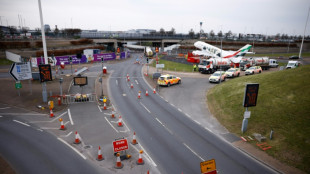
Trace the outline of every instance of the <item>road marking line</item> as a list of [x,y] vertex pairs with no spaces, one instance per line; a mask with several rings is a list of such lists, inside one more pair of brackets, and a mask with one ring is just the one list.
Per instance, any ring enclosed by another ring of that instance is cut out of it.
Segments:
[[43,130],[41,129],[36,129],[39,131],[43,132]]
[[108,121],[107,117],[105,117],[105,118],[106,120],[114,130],[118,133],[120,132]]
[[37,116],[45,116],[48,114],[43,114],[29,113],[0,113],[3,115],[15,115],[19,116],[24,115]]
[[3,107],[5,108],[0,108],[1,109],[9,109],[11,107]]
[[76,149],[69,144],[67,142],[60,138],[57,138],[58,140],[62,142],[73,150],[78,154],[85,160],[88,159]]
[[66,137],[70,136],[73,132],[72,131],[70,132],[66,135],[59,135],[62,137]]
[[201,123],[196,120],[194,120],[197,124],[201,125]]
[[66,123],[63,124],[66,125],[70,122],[68,120]]
[[[143,147],[141,144],[139,144],[144,153],[148,156],[149,161],[153,164],[154,167],[157,167],[156,163],[155,163],[147,152]],[[137,149],[137,151],[138,151],[138,150]]]
[[186,116],[190,118],[192,117],[188,114],[186,113],[185,113]]
[[212,132],[209,128],[205,127],[204,126],[205,129],[211,132]]
[[143,105],[140,101],[140,103],[145,109],[146,110],[150,113],[152,113],[145,107],[147,106]]
[[57,119],[61,117],[65,114],[67,113],[67,111],[63,113],[57,117],[56,116],[53,120],[47,121],[32,121],[28,123],[34,123],[47,122],[53,122],[57,120]]
[[23,122],[17,120],[13,120],[13,121],[26,126],[30,127],[30,125]]
[[138,85],[139,84],[137,80],[135,80],[136,84]]
[[118,132],[124,133],[129,132],[127,130],[125,131],[120,131]]
[[177,109],[181,112],[183,111],[179,108]]
[[[172,106],[175,107],[175,105],[171,103]],[[167,100],[167,102],[168,102],[168,101]]]
[[118,80],[116,80],[116,84],[118,87]]
[[47,129],[52,129],[56,130],[60,128],[54,128],[46,127],[42,127],[40,128],[44,130]]
[[71,115],[70,109],[68,109],[68,113],[71,124],[72,125],[74,125]]
[[101,113],[102,111],[102,110],[98,104],[98,108]]
[[154,118],[160,123],[163,127],[163,123],[157,118]]
[[0,115],[0,119],[2,117],[4,117]]
[[111,116],[113,114],[107,113],[103,113],[106,115]]
[[127,129],[129,132],[130,130],[124,121],[123,122],[123,123]]
[[199,158],[203,161],[206,161],[201,157],[186,144],[184,143],[182,144],[185,146],[193,153]]

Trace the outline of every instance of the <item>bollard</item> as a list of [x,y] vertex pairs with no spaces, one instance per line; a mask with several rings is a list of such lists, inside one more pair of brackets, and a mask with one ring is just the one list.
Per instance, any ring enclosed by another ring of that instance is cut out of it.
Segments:
[[58,97],[58,106],[61,106],[61,99],[62,98]]
[[273,132],[274,132],[271,128],[270,136],[270,140],[272,140],[273,136]]

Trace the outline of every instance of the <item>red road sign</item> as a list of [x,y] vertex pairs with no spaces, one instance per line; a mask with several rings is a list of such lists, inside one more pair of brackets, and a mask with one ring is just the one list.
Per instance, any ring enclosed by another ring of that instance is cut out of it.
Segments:
[[119,139],[121,140],[117,140],[113,142],[113,148],[114,152],[118,152],[126,150],[128,150],[128,143],[127,139]]

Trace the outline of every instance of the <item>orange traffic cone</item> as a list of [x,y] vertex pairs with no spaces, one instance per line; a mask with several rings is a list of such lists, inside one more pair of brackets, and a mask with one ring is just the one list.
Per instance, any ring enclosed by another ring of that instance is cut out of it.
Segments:
[[136,138],[136,133],[134,131],[133,139],[131,143],[134,145],[138,144]]
[[153,93],[156,94],[156,90],[154,86]]
[[119,116],[118,125],[118,127],[122,127],[123,125],[121,116]]
[[54,115],[52,109],[50,109],[50,117],[54,117]]
[[101,149],[99,145],[99,147],[97,159],[98,161],[102,161],[104,159],[102,153],[101,154]]
[[149,174],[149,170],[148,169],[147,174]]
[[149,94],[148,95],[148,91],[147,89],[145,95],[148,96]]
[[111,118],[115,118],[115,112],[113,108],[112,109]]
[[120,158],[120,154],[118,153],[116,154],[117,158],[116,165],[115,164],[114,168],[119,169],[123,168],[123,164],[121,162]]
[[141,99],[141,91],[139,91],[138,94],[138,99]]
[[128,81],[130,81],[130,77],[128,75],[127,80]]
[[138,165],[143,165],[144,163],[143,158],[142,160],[142,156],[143,150],[140,150],[139,153],[139,158],[136,163]]
[[133,88],[133,84],[131,82],[131,88]]
[[105,102],[104,105],[103,109],[106,110],[107,109],[106,104]]
[[81,142],[79,136],[79,135],[76,130],[75,135],[75,139],[74,144],[80,144]]
[[60,130],[66,130],[65,125],[64,127],[63,119],[61,118],[58,120],[62,123],[61,124]]

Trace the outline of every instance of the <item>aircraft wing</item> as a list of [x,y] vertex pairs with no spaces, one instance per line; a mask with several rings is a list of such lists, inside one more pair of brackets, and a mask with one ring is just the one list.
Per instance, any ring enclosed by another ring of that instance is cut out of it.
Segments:
[[205,51],[201,51],[198,50],[191,52],[195,55],[206,56],[210,56],[214,57],[215,55],[211,53]]

